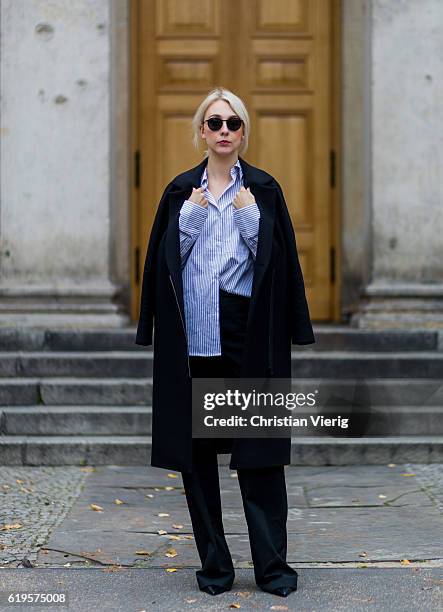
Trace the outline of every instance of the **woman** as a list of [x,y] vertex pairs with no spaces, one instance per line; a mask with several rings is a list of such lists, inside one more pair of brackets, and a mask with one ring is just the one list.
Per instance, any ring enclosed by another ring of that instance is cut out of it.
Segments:
[[151,345],[154,321],[153,410],[151,465],[181,471],[196,544],[203,567],[196,574],[199,589],[213,595],[232,589],[234,568],[223,530],[217,456],[221,452],[231,452],[230,468],[237,472],[249,534],[256,583],[263,590],[283,597],[297,589],[297,572],[287,564],[287,500],[284,466],[290,463],[290,438],[242,438],[209,440],[192,437],[191,383],[193,378],[251,377],[291,378],[291,344],[309,344],[315,342],[308,309],[293,228],[280,185],[270,174],[249,164],[239,154],[247,150],[250,125],[248,113],[241,99],[226,89],[216,87],[201,103],[193,119],[195,147],[203,139],[207,146],[204,160],[194,168],[178,175],[167,186],[159,204],[149,242],[144,269],[140,314],[136,344]]

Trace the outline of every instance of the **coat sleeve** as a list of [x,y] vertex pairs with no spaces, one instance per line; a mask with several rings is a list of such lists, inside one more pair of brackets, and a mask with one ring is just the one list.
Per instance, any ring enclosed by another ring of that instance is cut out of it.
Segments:
[[153,318],[154,316],[155,296],[155,275],[156,261],[159,245],[162,237],[167,228],[168,218],[168,196],[171,190],[171,182],[165,189],[162,196],[156,213],[149,240],[144,266],[142,287],[139,319],[136,336],[135,344],[147,346],[152,345]]
[[316,343],[313,331],[307,302],[305,294],[304,279],[299,261],[294,230],[281,187],[278,182],[274,180],[273,186],[277,188],[279,193],[278,204],[278,210],[285,242],[288,261],[288,273],[290,302],[291,324],[291,343],[301,345]]

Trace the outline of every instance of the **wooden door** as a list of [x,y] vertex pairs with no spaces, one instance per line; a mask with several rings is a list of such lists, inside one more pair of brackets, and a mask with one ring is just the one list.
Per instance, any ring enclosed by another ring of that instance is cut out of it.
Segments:
[[311,315],[314,320],[332,320],[337,310],[334,300],[334,276],[331,272],[331,257],[334,253],[334,216],[330,169],[333,102],[331,93],[333,44],[332,31],[334,1],[324,0],[132,0],[133,42],[133,139],[135,183],[133,193],[132,223],[134,256],[133,263],[133,319],[138,317],[143,265],[149,235],[158,202],[165,186],[177,174],[191,168],[203,159],[203,145],[199,155],[191,144],[191,120],[198,105],[212,88],[219,85],[231,90],[243,99],[251,117],[251,132],[248,151],[243,155],[247,161],[271,173],[281,183],[295,231]]

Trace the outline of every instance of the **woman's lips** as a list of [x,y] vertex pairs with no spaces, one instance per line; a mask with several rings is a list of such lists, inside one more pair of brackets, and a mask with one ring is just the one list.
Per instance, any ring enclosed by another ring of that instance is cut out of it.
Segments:
[[224,144],[222,145],[231,144],[230,141],[219,141],[218,145],[219,144]]

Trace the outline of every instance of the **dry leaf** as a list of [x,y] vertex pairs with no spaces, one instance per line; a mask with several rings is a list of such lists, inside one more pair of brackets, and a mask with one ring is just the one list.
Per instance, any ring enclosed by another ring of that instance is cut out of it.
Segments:
[[174,490],[174,487],[170,486],[165,486],[164,489],[168,491],[173,490]]
[[183,528],[183,525],[181,524],[172,524],[172,528],[173,527],[177,529],[179,529]]
[[23,484],[24,482],[24,481],[20,479],[16,479],[16,483],[19,484]]
[[389,463],[388,466],[388,467],[392,468],[390,467],[396,467],[397,464],[393,463]]
[[170,478],[178,478],[178,475],[177,474],[169,473],[166,475]]
[[167,534],[167,531],[165,530],[158,530],[157,533],[161,535]]
[[157,516],[162,517],[168,517],[171,515],[168,513],[158,513]]
[[22,528],[23,525],[19,523],[15,523],[13,524],[7,524],[3,525],[0,529],[0,531],[4,531],[13,529],[17,529]]
[[80,468],[80,471],[88,473],[97,471],[96,470],[96,468],[92,466],[88,466]]
[[182,539],[181,536],[175,535],[170,535],[169,534],[168,539],[175,540],[180,540]]
[[194,603],[198,600],[194,599],[188,599],[184,601],[186,601],[186,603]]
[[367,553],[365,552],[359,553],[359,556],[362,557],[366,557],[367,555]]
[[175,572],[178,570],[175,568],[166,568],[166,571],[169,573]]
[[103,510],[104,509],[100,506],[96,504],[91,503],[90,506],[91,509],[98,512],[102,512]]
[[380,494],[379,493],[378,498],[382,499],[386,499],[387,496],[382,494]]
[[231,603],[229,606],[229,608],[233,608],[237,609],[241,608],[241,605],[237,603]]
[[172,558],[178,555],[177,551],[174,548],[171,548],[166,551],[165,556]]
[[415,476],[415,473],[401,473],[402,476],[407,477],[411,477]]
[[194,539],[192,535],[185,535],[184,538],[187,539]]
[[125,504],[126,502],[123,501],[119,499],[115,499],[114,503],[117,505]]
[[400,562],[401,564],[406,565],[410,564],[410,561],[407,559],[402,559]]
[[148,556],[152,554],[151,552],[144,550],[139,550],[138,552],[137,550],[135,554],[140,555],[148,555]]
[[153,494],[146,494],[146,497],[151,498],[155,497],[154,496]]
[[277,604],[279,605],[274,605],[269,609],[274,610],[286,610],[290,609],[288,607],[284,605],[281,605]]

